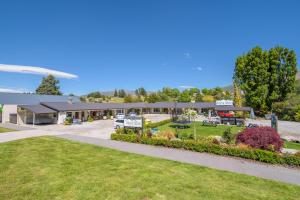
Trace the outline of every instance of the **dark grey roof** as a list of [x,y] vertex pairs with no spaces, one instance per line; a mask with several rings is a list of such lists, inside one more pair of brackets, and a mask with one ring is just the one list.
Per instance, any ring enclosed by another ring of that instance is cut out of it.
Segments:
[[48,95],[41,95],[33,94],[13,93],[4,93],[0,92],[0,104],[6,104],[25,105],[36,105],[41,103],[42,102],[65,102],[69,100],[70,99],[72,99],[73,102],[80,102],[80,101],[79,97],[73,96],[68,96]]
[[216,107],[215,103],[200,102],[198,103],[180,103],[168,102],[146,103],[90,103],[76,102],[72,103],[64,102],[41,102],[41,104],[57,111],[70,111],[91,110],[99,110],[120,109],[131,109],[138,108],[136,109],[143,108],[196,108],[214,108]]
[[19,107],[23,108],[27,110],[36,114],[54,113],[56,113],[58,112],[42,105],[38,104],[39,105],[20,105]]

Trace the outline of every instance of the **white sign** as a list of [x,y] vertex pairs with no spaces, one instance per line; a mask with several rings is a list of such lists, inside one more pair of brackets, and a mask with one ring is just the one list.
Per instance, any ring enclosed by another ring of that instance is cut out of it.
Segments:
[[124,121],[124,126],[127,127],[138,128],[142,128],[142,118],[125,118]]
[[233,104],[233,101],[231,100],[218,100],[217,102],[216,100],[216,105],[230,106],[234,105]]

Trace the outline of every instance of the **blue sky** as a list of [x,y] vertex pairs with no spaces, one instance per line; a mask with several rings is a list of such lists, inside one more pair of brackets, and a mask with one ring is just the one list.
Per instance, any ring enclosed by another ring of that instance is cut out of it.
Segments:
[[[79,78],[71,79],[59,78],[61,82],[61,88],[64,93],[84,94],[91,91],[98,90],[105,91],[117,88],[134,89],[142,85],[149,90],[156,90],[165,86],[176,87],[185,86],[206,87],[225,86],[231,84],[233,70],[236,57],[246,52],[251,48],[258,45],[265,49],[278,45],[294,49],[299,57],[300,53],[300,1],[293,0],[283,1],[274,0],[264,1],[236,0],[220,1],[164,0],[88,1],[33,1],[11,1],[1,1],[0,22],[0,64],[8,64],[44,67],[50,69],[75,74]],[[8,88],[29,91],[34,91],[41,80],[42,75],[6,72],[0,71],[0,88]]]

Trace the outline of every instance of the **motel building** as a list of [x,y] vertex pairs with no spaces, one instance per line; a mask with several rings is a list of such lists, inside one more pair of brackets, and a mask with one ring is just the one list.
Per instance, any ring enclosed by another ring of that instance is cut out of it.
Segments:
[[185,109],[195,109],[199,114],[205,112],[209,117],[211,113],[215,111],[239,111],[250,112],[253,110],[249,107],[237,107],[233,106],[232,101],[228,101],[224,100],[210,103],[206,102],[186,103],[167,102],[147,103],[86,103],[80,101],[79,97],[73,96],[40,95],[34,94],[7,93],[0,93],[0,123],[10,123],[22,125],[27,124],[63,124],[66,118],[69,117],[83,122],[87,120],[89,116],[96,120],[106,119],[108,117],[114,117],[118,114],[127,114],[131,112],[135,112],[139,115],[148,114],[169,114],[171,115],[183,113]]

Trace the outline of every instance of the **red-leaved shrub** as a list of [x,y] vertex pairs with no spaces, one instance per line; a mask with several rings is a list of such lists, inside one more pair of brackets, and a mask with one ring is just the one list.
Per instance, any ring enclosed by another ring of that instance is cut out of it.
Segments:
[[283,142],[280,137],[278,133],[271,127],[257,127],[255,128],[247,128],[237,135],[236,139],[236,143],[239,144],[245,144],[251,146],[251,147],[261,149],[275,151],[280,151],[283,145]]

